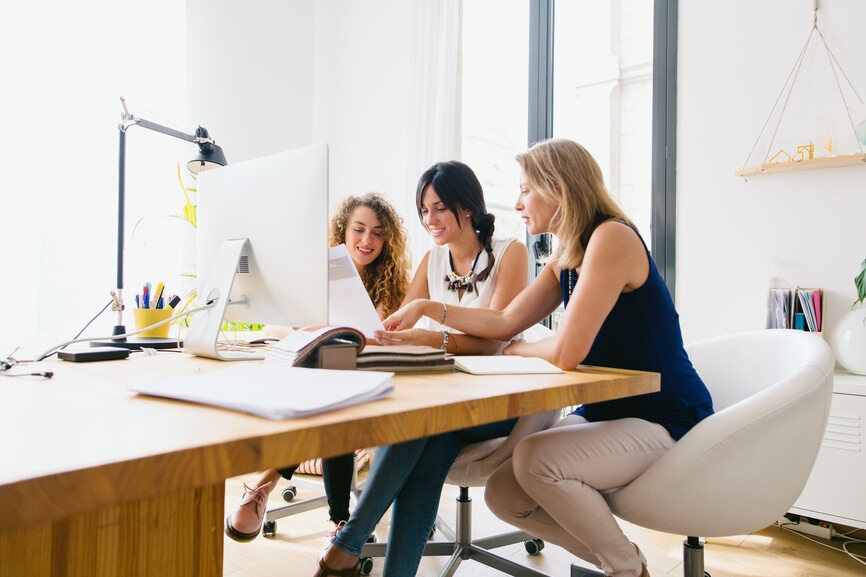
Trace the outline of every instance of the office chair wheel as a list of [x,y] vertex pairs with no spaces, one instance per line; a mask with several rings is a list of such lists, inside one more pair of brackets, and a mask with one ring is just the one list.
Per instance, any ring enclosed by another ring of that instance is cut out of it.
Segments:
[[528,554],[533,556],[539,554],[543,549],[545,545],[544,541],[536,538],[537,539],[531,539],[524,542],[524,547]]
[[275,537],[276,533],[276,521],[264,521],[262,529],[262,533],[263,537],[271,538]]
[[363,557],[359,559],[358,569],[360,575],[366,576],[371,574],[373,569],[373,559],[370,557]]
[[368,537],[366,541],[368,543],[377,543],[378,541],[378,539],[375,533],[374,533],[369,536]]
[[291,502],[295,498],[297,494],[297,488],[292,485],[282,491],[282,496],[285,502]]

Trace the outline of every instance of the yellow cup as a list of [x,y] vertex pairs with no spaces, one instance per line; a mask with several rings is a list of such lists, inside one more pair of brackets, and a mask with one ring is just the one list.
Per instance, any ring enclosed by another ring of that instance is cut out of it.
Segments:
[[[173,309],[150,309],[134,308],[134,315],[135,325],[137,330],[142,329],[171,317],[173,313]],[[138,334],[137,337],[163,338],[167,338],[169,334],[171,323],[165,323],[165,324]]]

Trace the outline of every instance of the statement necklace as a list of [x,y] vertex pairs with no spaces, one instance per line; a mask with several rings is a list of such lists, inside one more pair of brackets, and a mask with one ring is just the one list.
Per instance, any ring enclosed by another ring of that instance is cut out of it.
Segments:
[[479,251],[474,260],[470,272],[464,275],[457,275],[454,271],[453,258],[449,250],[449,263],[451,270],[444,279],[447,284],[448,290],[455,292],[461,289],[465,288],[466,292],[472,293],[474,289],[473,285],[475,274],[475,268],[482,251]]

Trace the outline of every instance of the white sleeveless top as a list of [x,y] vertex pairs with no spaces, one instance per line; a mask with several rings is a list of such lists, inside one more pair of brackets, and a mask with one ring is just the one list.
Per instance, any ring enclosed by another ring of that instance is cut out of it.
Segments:
[[[430,300],[452,305],[474,308],[488,308],[491,302],[502,261],[502,257],[507,247],[516,239],[496,239],[491,242],[494,259],[494,264],[488,277],[483,281],[474,281],[472,292],[464,291],[462,298],[458,297],[458,291],[448,290],[445,278],[451,270],[449,258],[449,250],[447,246],[435,246],[430,249],[428,260],[428,290]],[[426,317],[422,317],[415,327],[431,330],[440,331],[445,328],[437,322]],[[482,251],[474,270],[477,274],[485,269],[489,261],[489,256],[486,251]],[[449,332],[459,333],[460,332],[449,328]]]

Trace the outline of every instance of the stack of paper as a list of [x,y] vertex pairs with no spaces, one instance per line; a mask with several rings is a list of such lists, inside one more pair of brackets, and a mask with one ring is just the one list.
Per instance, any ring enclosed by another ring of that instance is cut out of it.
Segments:
[[454,360],[441,349],[426,346],[406,345],[368,345],[357,355],[357,370],[389,371],[399,373],[427,373],[450,372],[454,370]]
[[231,409],[273,419],[286,419],[310,415],[387,397],[393,392],[393,373],[348,371],[291,367],[271,363],[250,361],[235,365],[219,371],[171,381],[150,382],[132,386],[132,390],[141,394],[176,399]]

